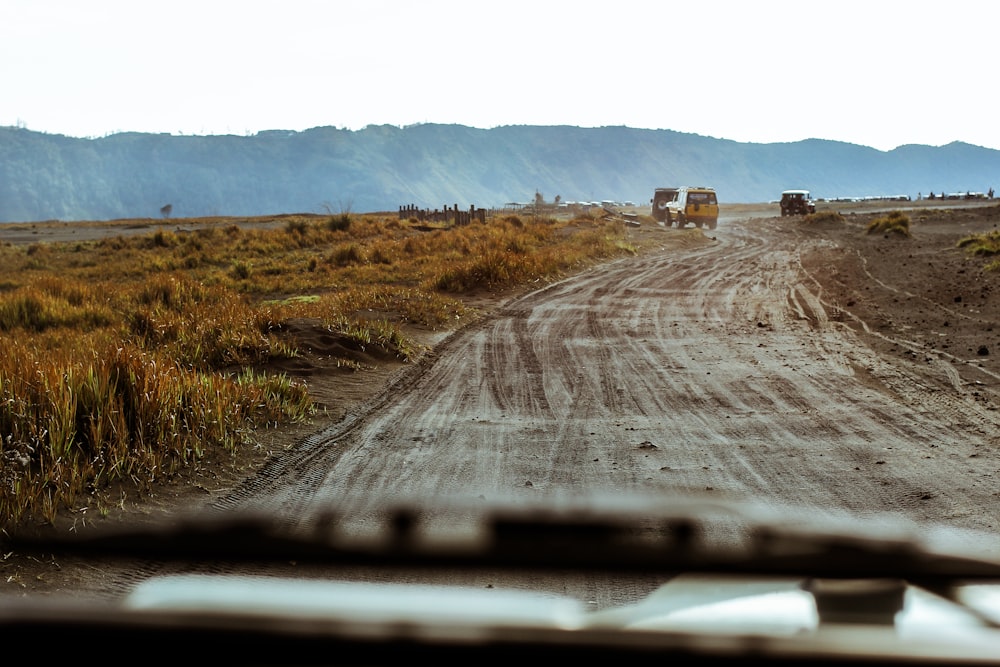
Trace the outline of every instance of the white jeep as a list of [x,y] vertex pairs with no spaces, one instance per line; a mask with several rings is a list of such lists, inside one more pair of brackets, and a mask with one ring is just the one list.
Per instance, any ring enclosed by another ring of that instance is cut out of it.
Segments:
[[816,209],[815,204],[808,190],[787,190],[783,192],[780,202],[781,216],[800,215],[814,213]]

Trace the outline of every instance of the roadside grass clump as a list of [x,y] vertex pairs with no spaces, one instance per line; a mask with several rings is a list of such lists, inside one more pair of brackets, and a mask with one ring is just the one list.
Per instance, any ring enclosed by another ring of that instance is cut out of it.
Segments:
[[154,246],[165,248],[172,248],[178,246],[181,242],[181,241],[177,234],[172,231],[160,229],[155,232],[152,237],[152,242]]
[[390,265],[394,264],[396,254],[394,244],[379,243],[371,248],[368,260],[373,264]]
[[[964,237],[957,242],[956,246],[963,249],[970,254],[982,257],[991,257],[1000,254],[1000,231],[994,230],[986,233],[972,235]],[[983,268],[987,271],[1000,271],[1000,257],[987,263]]]
[[110,325],[114,320],[114,315],[106,305],[92,298],[86,298],[81,291],[68,288],[64,291],[60,290],[57,284],[52,282],[47,286],[41,281],[37,284],[30,284],[10,292],[0,295],[0,331],[10,331],[41,332],[51,328],[64,327],[91,329]]
[[328,263],[338,267],[345,267],[351,265],[365,263],[366,260],[363,249],[356,243],[351,242],[335,247],[328,257]]
[[171,227],[91,241],[2,246],[0,255],[6,269],[0,287],[0,462],[0,528],[28,520],[52,522],[60,510],[88,503],[114,483],[140,494],[211,452],[232,452],[252,441],[256,430],[308,418],[314,409],[306,384],[275,370],[271,362],[298,356],[289,324],[296,318],[312,318],[341,339],[410,363],[425,351],[407,332],[407,325],[449,329],[475,313],[463,300],[481,289],[504,289],[558,279],[591,263],[637,252],[620,224],[588,218],[585,223],[513,216],[470,225],[416,226],[395,216],[315,216],[303,214],[247,220],[171,221]]
[[253,272],[253,265],[251,262],[244,260],[238,260],[233,262],[232,267],[233,276],[238,280],[248,280],[251,276]]
[[57,353],[6,338],[2,341],[9,352],[0,361],[0,513],[5,526],[29,517],[52,521],[57,510],[72,507],[80,496],[124,479],[142,487],[202,457],[208,447],[234,450],[257,427],[305,417],[310,409],[306,389],[283,378],[259,378],[247,373],[238,375],[208,374],[186,368],[164,356],[108,341],[90,350],[63,350]]
[[975,234],[964,237],[957,242],[956,247],[965,249],[970,254],[980,256],[991,256],[1000,254],[1000,231],[994,230],[989,232],[980,234]]
[[140,309],[129,314],[127,322],[131,341],[143,350],[163,349],[178,362],[195,369],[209,371],[240,364],[260,364],[276,358],[286,358],[295,355],[270,334],[271,323],[265,312],[237,302],[224,305],[200,304],[182,313],[161,309]]
[[196,304],[210,299],[210,289],[203,283],[190,279],[184,273],[176,272],[168,275],[156,275],[139,285],[128,301],[134,300],[138,304],[146,306],[162,307],[179,311]]
[[306,221],[299,219],[291,219],[286,222],[285,231],[291,234],[305,235],[308,230],[308,224]]
[[400,323],[418,324],[434,328],[445,326],[466,316],[470,311],[460,300],[435,292],[401,286],[380,286],[376,287],[356,286],[349,289],[325,295],[315,302],[314,313],[326,320],[331,314],[348,313],[359,313],[366,314],[379,313]]
[[464,228],[452,234],[451,254],[449,265],[438,269],[431,284],[434,289],[455,293],[481,289],[493,290],[532,280],[546,274],[543,264],[544,254],[541,250],[544,243],[544,234],[537,233],[545,227],[533,225],[534,232],[525,230],[525,223],[515,216],[507,216],[480,233]]
[[906,214],[899,211],[891,211],[885,216],[879,217],[871,221],[867,227],[867,234],[881,233],[886,235],[891,234],[895,234],[908,237],[910,236],[910,219]]
[[435,289],[451,293],[459,293],[483,289],[493,291],[545,279],[555,279],[590,262],[622,254],[635,253],[635,248],[630,245],[620,225],[606,223],[584,229],[573,229],[571,233],[564,233],[569,227],[551,220],[529,225],[512,216],[502,220],[487,231],[475,237],[466,237],[463,251],[447,267],[436,270],[433,277],[427,284]]
[[495,290],[505,288],[517,283],[530,280],[543,274],[537,257],[528,257],[509,251],[493,249],[488,249],[459,266],[441,271],[433,283],[434,288],[455,293],[472,291],[478,289]]
[[284,254],[287,246],[287,240],[266,230],[253,230],[245,232],[228,244],[228,252],[232,255],[245,258],[264,257]]
[[350,228],[351,222],[350,214],[343,213],[338,215],[330,216],[326,224],[331,231],[346,231]]
[[805,215],[802,219],[803,224],[818,225],[843,224],[846,222],[844,216],[836,210],[825,210],[819,211]]
[[422,351],[420,347],[416,345],[402,334],[398,326],[384,319],[361,319],[342,316],[329,324],[330,330],[342,335],[346,340],[355,342],[364,347],[376,347],[386,352],[393,353],[402,360],[412,360]]
[[274,335],[277,324],[268,308],[233,297],[231,290],[218,286],[207,286],[182,277],[166,277],[142,288],[134,306],[124,314],[126,339],[144,350],[166,350],[178,363],[205,371],[240,364],[259,364],[273,358],[286,357],[292,354]]
[[401,325],[416,324],[433,328],[448,326],[470,314],[470,310],[459,300],[442,295],[405,287],[383,286],[377,287],[355,286],[349,289],[317,295],[309,295],[269,302],[273,320],[283,322],[295,319],[316,319],[330,331],[352,341],[365,345],[376,343],[385,351],[404,361],[413,361],[424,350],[403,333]]

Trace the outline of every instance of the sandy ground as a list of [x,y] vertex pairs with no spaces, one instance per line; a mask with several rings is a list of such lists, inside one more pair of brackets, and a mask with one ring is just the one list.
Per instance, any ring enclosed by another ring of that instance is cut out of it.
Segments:
[[[324,344],[319,328],[304,323],[294,332],[307,355],[290,371],[308,382],[315,398],[329,409],[311,422],[260,434],[259,446],[232,460],[207,460],[140,502],[129,501],[102,519],[84,510],[66,518],[60,529],[107,522],[157,520],[176,511],[211,505],[268,512],[305,526],[330,506],[362,509],[372,496],[470,495],[535,498],[581,491],[634,491],[751,499],[777,507],[810,506],[825,514],[895,514],[961,529],[991,531],[1000,521],[995,504],[1000,416],[1000,311],[996,275],[955,245],[967,234],[993,231],[1000,218],[996,205],[941,209],[926,205],[911,210],[911,237],[868,235],[865,226],[879,212],[873,207],[847,212],[844,223],[817,226],[778,217],[771,207],[731,207],[713,232],[666,230],[651,224],[629,232],[661,241],[661,250],[611,264],[527,295],[496,295],[479,303],[485,316],[455,336],[423,331],[433,350],[417,364],[402,366],[378,359],[370,371],[348,374],[323,367]],[[9,555],[0,564],[5,594],[121,590],[152,570],[120,571],[64,559],[29,560]],[[597,605],[620,602],[587,590]],[[650,581],[622,588],[639,596]]]

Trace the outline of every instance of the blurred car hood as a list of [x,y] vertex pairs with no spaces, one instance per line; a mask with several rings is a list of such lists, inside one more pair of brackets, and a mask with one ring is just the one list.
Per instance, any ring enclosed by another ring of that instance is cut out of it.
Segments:
[[[194,517],[167,526],[55,536],[6,536],[2,549],[99,557],[155,558],[173,562],[306,561],[374,567],[504,568],[586,573],[655,573],[665,582],[636,603],[594,611],[576,598],[527,590],[214,574],[157,575],[139,583],[119,604],[97,609],[57,601],[0,601],[0,629],[26,637],[100,631],[142,635],[137,641],[172,642],[176,633],[218,643],[231,659],[237,650],[262,658],[270,648],[278,655],[301,642],[333,642],[342,651],[439,650],[430,657],[442,663],[468,660],[472,644],[505,650],[513,660],[544,650],[561,659],[588,659],[601,652],[610,659],[708,655],[731,658],[803,659],[940,662],[944,664],[1000,662],[1000,563],[995,535],[957,542],[955,533],[900,521],[820,520],[814,510],[795,516],[749,505],[684,500],[590,498],[529,503],[419,506],[406,501],[372,510],[379,530],[361,537],[348,531],[341,513],[303,526],[269,517],[224,514]],[[708,525],[742,526],[740,541],[713,544]],[[450,528],[444,536],[423,525],[435,522]],[[460,517],[470,530],[459,531]]]

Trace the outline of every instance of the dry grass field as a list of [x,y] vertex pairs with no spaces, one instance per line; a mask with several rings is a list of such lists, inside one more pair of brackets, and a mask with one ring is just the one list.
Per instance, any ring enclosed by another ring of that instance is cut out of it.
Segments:
[[49,523],[102,517],[138,498],[148,498],[169,481],[200,489],[218,485],[183,479],[231,460],[236,474],[245,474],[244,455],[266,452],[269,432],[315,419],[336,419],[398,365],[415,363],[440,337],[478,316],[483,306],[509,292],[557,279],[601,261],[639,251],[620,221],[584,215],[560,219],[507,217],[469,225],[425,225],[391,215],[337,216],[286,215],[249,219],[148,220],[0,225],[0,258],[6,270],[0,281],[0,396],[0,526],[26,521]]

